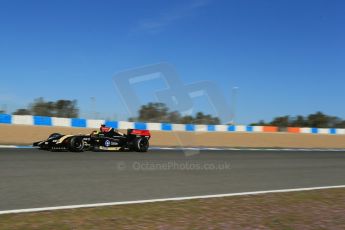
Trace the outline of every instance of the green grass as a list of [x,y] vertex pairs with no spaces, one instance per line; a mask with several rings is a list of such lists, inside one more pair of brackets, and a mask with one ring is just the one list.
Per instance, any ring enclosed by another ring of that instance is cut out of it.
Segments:
[[329,189],[312,191],[231,197],[180,201],[114,206],[109,207],[66,210],[20,214],[0,215],[0,229],[56,229],[60,230],[69,229],[172,229],[277,229],[281,230],[304,229],[345,229],[345,189]]

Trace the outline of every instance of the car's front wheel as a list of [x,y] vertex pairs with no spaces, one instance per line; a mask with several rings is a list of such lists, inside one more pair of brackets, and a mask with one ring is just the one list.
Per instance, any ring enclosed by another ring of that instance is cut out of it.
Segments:
[[82,152],[84,149],[84,143],[82,138],[78,137],[73,137],[70,139],[69,146],[70,151],[77,152]]

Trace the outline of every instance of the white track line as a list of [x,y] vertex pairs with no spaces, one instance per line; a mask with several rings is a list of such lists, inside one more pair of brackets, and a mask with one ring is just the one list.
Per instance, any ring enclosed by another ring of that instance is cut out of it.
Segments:
[[320,190],[324,189],[345,188],[345,185],[339,185],[337,186],[330,186],[316,187],[302,188],[286,189],[274,190],[260,191],[248,192],[234,193],[222,194],[208,195],[198,196],[182,197],[170,198],[156,199],[146,200],[128,201],[118,202],[102,203],[88,204],[76,205],[62,206],[50,207],[36,208],[26,209],[8,210],[0,211],[0,215],[9,214],[27,213],[32,212],[52,211],[59,210],[77,209],[82,208],[93,208],[98,207],[115,206],[120,205],[137,204],[152,203],[156,202],[179,201],[199,199],[218,198],[237,196],[254,195],[266,194],[275,193],[283,193],[303,191]]

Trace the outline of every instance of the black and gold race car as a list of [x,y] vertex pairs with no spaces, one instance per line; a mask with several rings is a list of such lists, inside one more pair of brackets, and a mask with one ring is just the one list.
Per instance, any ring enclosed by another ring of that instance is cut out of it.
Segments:
[[32,145],[42,150],[57,151],[65,151],[80,152],[89,150],[92,151],[128,151],[147,152],[149,147],[149,140],[151,137],[150,131],[146,130],[128,129],[126,134],[121,133],[111,128],[106,127],[102,126],[100,131],[94,131],[88,135],[65,135],[57,133],[54,133],[49,136],[47,140],[36,142]]

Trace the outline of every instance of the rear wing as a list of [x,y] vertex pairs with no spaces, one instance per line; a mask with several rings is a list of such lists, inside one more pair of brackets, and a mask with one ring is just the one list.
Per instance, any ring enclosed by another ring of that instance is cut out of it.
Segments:
[[128,135],[133,135],[140,136],[151,137],[151,134],[149,130],[145,130],[133,129],[128,129],[127,132]]

